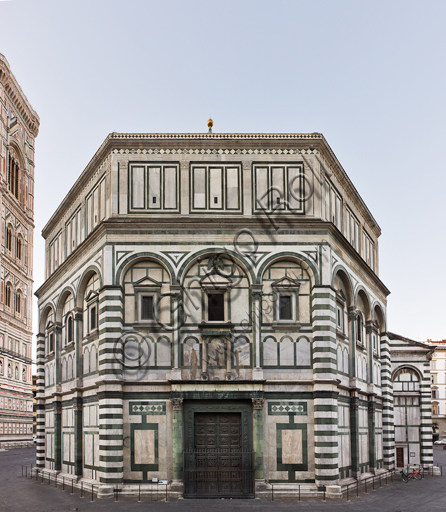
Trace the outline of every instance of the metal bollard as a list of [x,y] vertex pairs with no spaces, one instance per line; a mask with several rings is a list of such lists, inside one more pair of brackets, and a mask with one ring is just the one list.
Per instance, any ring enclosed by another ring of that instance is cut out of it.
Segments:
[[301,487],[299,483],[299,503],[301,500]]
[[346,499],[347,497],[346,501],[348,502],[350,501],[349,498],[349,486],[347,483],[347,490]]
[[271,483],[272,487],[272,501],[274,501],[274,485],[272,484]]
[[71,493],[73,496],[74,492],[74,479],[72,479]]
[[92,485],[91,496],[91,502],[95,501],[94,500],[94,485]]
[[83,498],[83,481],[81,481],[81,498]]
[[365,492],[367,495],[367,480],[366,478],[364,482],[365,486]]
[[168,495],[167,482],[166,485],[165,489],[166,493],[166,503],[168,500]]
[[359,497],[359,480],[357,480],[357,497]]
[[63,477],[63,483],[62,487],[63,493],[65,489],[64,486],[64,475]]
[[326,486],[324,486],[323,496],[323,500],[325,503],[326,499]]
[[115,502],[119,501],[118,500],[118,489],[114,489],[115,498]]
[[23,476],[23,464],[22,466],[22,478]]
[[139,491],[138,502],[141,502],[141,486],[139,483]]

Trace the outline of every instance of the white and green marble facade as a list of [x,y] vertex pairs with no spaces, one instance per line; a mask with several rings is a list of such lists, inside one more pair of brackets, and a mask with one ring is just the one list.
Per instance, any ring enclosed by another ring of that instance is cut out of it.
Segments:
[[[317,487],[342,484],[343,480],[394,467],[392,360],[386,324],[386,288],[378,277],[378,226],[321,134],[110,134],[43,231],[47,249],[46,282],[39,288],[38,381],[39,431],[37,465],[97,481],[105,486],[144,483],[156,477],[174,482],[173,488],[182,490],[184,449],[192,446],[190,419],[195,410],[239,411],[243,419],[244,447],[255,451],[255,482],[305,483]],[[222,294],[222,320],[210,321],[209,295]],[[289,297],[289,312],[279,312],[280,296]],[[155,304],[155,318],[148,318],[145,304]],[[420,462],[430,462],[426,450],[420,450]],[[423,366],[424,353],[414,354]]]

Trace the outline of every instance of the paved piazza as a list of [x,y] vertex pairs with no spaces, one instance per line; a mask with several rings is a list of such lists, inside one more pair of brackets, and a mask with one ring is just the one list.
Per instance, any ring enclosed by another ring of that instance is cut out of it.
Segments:
[[0,452],[0,512],[64,512],[76,510],[81,511],[132,511],[175,512],[179,511],[190,512],[234,510],[238,511],[257,510],[268,512],[273,511],[289,511],[299,509],[316,512],[341,511],[381,512],[442,511],[446,510],[446,495],[445,491],[446,475],[446,451],[439,447],[434,446],[434,461],[444,466],[444,476],[429,478],[419,481],[412,481],[406,484],[398,480],[393,484],[358,498],[353,498],[351,502],[308,502],[273,502],[258,500],[181,500],[166,502],[115,502],[95,499],[92,503],[89,496],[82,499],[78,495],[72,496],[66,491],[21,477],[22,464],[29,466],[35,463],[35,448],[19,449]]

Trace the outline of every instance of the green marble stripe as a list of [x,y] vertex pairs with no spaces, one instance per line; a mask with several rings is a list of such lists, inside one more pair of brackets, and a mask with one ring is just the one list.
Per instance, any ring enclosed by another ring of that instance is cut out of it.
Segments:
[[104,466],[106,467],[101,467],[100,470],[101,473],[123,473],[123,469],[121,465],[121,467],[112,467]]
[[[315,468],[317,469],[328,470],[334,469],[338,469],[338,464],[315,464]],[[324,475],[319,475],[319,478],[317,479],[323,479],[324,477]]]
[[[123,430],[123,423],[118,424],[114,424],[100,424],[99,426],[100,430]],[[119,418],[122,419],[122,416]]]
[[337,430],[327,430],[319,431],[315,430],[314,432],[314,436],[316,437],[321,436],[326,437],[330,437],[337,438],[338,432],[337,434]]
[[314,424],[317,425],[337,425],[338,423],[338,419],[336,418],[322,418],[314,417]]
[[[338,480],[339,478],[339,472],[338,472],[334,475],[318,475],[317,480],[320,481],[329,481]],[[322,469],[324,469],[323,467]],[[337,465],[336,466],[337,468]]]
[[115,435],[109,434],[108,435],[104,434],[99,434],[99,441],[111,441],[115,440],[123,442],[122,441],[122,435],[116,434]]
[[330,373],[337,374],[337,372],[336,368],[314,368],[313,371],[313,373]]
[[99,417],[100,421],[102,419],[123,419],[123,414],[115,413],[109,413],[105,414],[100,414]]
[[317,358],[313,357],[313,364],[322,363],[332,363],[336,364],[337,362],[338,361],[334,358],[326,358],[320,357]]
[[99,449],[103,451],[106,451],[123,450],[123,445],[115,444],[117,445],[100,445]]
[[314,405],[314,411],[317,412],[336,412],[338,411],[338,407],[335,405],[328,405],[322,404],[324,405]]
[[338,452],[330,453],[329,451],[328,453],[324,452],[325,453],[315,453],[315,458],[321,458],[325,459],[334,458],[338,458],[339,455]]
[[99,457],[99,461],[104,462],[123,462],[123,456],[104,456],[100,455]]
[[100,477],[99,479],[100,483],[109,484],[122,484],[122,479]]
[[[337,354],[336,348],[329,347],[323,346],[318,346],[314,344],[313,345],[313,354],[317,352],[318,353],[330,353],[336,356]],[[336,360],[336,357],[332,358]]]

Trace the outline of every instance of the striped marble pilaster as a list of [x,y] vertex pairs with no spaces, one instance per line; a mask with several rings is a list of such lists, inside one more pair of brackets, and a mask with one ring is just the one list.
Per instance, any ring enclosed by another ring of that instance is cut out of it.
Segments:
[[383,398],[383,457],[384,467],[390,469],[394,467],[395,463],[394,423],[393,410],[393,387],[391,377],[391,364],[390,343],[387,333],[381,333],[380,340],[381,366],[382,400]]
[[315,483],[320,487],[337,484],[339,480],[338,453],[338,419],[337,406],[338,394],[336,380],[337,376],[336,327],[336,293],[330,286],[315,286],[313,290],[312,303],[313,325],[313,363],[314,385],[313,391],[314,401],[314,436],[315,458]]
[[421,445],[420,462],[423,464],[433,464],[433,449],[432,426],[431,379],[430,370],[430,361],[424,362],[423,377],[420,386],[421,398],[420,396],[421,424],[420,432],[421,438]]
[[45,411],[43,398],[45,390],[45,369],[44,365],[45,355],[45,335],[42,333],[38,333],[36,337],[36,400],[36,433],[37,437],[36,456],[36,463],[37,467],[42,468],[45,466]]
[[105,383],[100,386],[98,394],[99,402],[99,461],[100,469],[98,473],[99,482],[106,484],[118,484],[123,483],[123,408],[122,385],[115,383]]
[[122,291],[120,286],[105,286],[100,290],[99,297],[99,375],[106,379],[120,379],[122,376],[122,345],[121,340],[123,316]]

